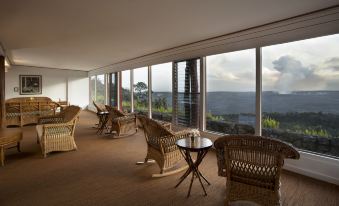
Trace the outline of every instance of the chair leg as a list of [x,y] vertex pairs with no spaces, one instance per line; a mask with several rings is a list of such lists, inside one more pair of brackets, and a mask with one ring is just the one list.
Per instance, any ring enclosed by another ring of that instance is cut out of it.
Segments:
[[5,156],[4,147],[2,146],[1,145],[0,150],[1,164],[1,166],[4,166],[4,162]]
[[20,142],[17,143],[17,148],[18,152],[21,152],[20,146]]

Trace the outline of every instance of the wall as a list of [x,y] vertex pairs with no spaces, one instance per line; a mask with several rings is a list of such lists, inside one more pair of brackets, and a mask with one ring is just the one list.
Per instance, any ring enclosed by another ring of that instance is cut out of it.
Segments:
[[[50,97],[53,101],[64,100],[68,100],[72,105],[78,105],[83,108],[87,107],[89,99],[89,89],[88,72],[82,71],[55,69],[37,67],[21,66],[12,66],[9,70],[5,75],[5,79],[6,89],[5,98],[7,99],[17,97],[42,96]],[[36,95],[20,95],[20,92],[14,92],[14,87],[19,87],[19,75],[42,75],[42,94]]]

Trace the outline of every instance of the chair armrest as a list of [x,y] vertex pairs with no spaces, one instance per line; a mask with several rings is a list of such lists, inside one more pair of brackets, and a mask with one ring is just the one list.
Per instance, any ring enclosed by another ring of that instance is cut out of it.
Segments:
[[38,120],[38,124],[48,124],[59,123],[63,123],[63,117],[59,115],[55,115],[57,116],[52,116],[40,117]]
[[73,134],[74,124],[76,123],[70,122],[68,123],[50,124],[44,124],[43,127],[43,136],[44,138],[49,137],[56,137],[69,136]]
[[126,116],[113,118],[112,121],[112,122],[116,122],[116,123],[118,122],[123,123],[121,122],[126,122],[131,120],[135,120],[136,118],[136,116],[134,115],[128,115]]

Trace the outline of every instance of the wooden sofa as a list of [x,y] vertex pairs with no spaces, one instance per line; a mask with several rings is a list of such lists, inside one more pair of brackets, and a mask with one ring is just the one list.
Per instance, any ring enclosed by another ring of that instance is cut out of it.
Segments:
[[5,104],[6,110],[6,126],[22,126],[30,124],[34,124],[38,123],[38,118],[51,115],[55,115],[57,108],[61,106],[58,103],[54,102],[48,97],[21,97],[17,98],[13,98],[6,100]]

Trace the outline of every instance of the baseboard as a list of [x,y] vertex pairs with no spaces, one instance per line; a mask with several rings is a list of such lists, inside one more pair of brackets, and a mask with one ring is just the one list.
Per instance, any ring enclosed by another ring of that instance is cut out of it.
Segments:
[[301,156],[299,160],[286,160],[285,162],[284,169],[306,176],[312,177],[312,178],[320,180],[334,184],[339,185],[339,159],[336,159],[319,155],[309,153],[305,152],[300,152]]

